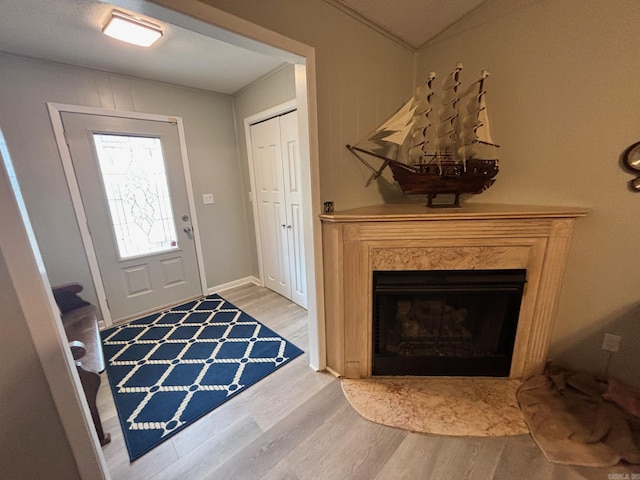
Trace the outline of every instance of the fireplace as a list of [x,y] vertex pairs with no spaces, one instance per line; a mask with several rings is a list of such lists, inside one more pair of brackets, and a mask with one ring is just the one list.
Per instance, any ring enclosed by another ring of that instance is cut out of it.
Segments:
[[488,376],[505,377],[509,376],[522,295],[526,279],[526,269],[509,269],[505,270],[378,271],[373,271],[373,317],[372,340],[373,352],[372,375],[437,375]]
[[[473,278],[476,271],[526,271],[526,287],[522,290],[521,301],[510,300],[488,301],[489,293],[457,292],[454,300],[438,298],[439,292],[426,292],[428,302],[462,315],[462,309],[478,309],[472,322],[467,312],[467,330],[476,334],[478,346],[485,344],[483,335],[496,327],[492,321],[480,329],[477,318],[484,317],[483,325],[496,314],[485,314],[482,309],[489,303],[502,305],[499,309],[519,311],[516,327],[510,321],[501,326],[494,352],[485,356],[491,358],[512,353],[510,364],[499,366],[498,374],[518,379],[541,373],[545,366],[554,317],[562,288],[562,278],[575,220],[589,213],[587,209],[576,207],[543,207],[467,204],[454,211],[426,208],[420,204],[386,204],[321,215],[322,225],[326,362],[329,370],[345,378],[367,378],[382,374],[376,351],[403,363],[412,349],[421,348],[420,356],[430,358],[430,364],[439,364],[440,350],[429,350],[428,338],[415,340],[406,347],[388,337],[381,343],[379,336],[392,335],[395,327],[383,327],[374,341],[374,276],[381,272],[407,276],[406,283],[421,284],[422,280],[414,281],[413,272],[442,272],[461,271]],[[380,300],[383,305],[377,309],[390,309],[393,317],[410,308],[414,293],[404,297]],[[486,350],[486,345],[471,347],[467,343],[467,351]],[[475,352],[465,363],[476,366]],[[480,288],[488,279],[477,280],[474,288]],[[503,339],[512,336],[515,327],[515,338]]]

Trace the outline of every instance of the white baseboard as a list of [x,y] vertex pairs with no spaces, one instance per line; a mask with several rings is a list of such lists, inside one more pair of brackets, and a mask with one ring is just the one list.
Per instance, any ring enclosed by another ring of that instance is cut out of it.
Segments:
[[234,281],[212,287],[208,289],[208,294],[212,294],[216,293],[233,288],[251,283],[260,286],[262,285],[259,279],[253,276],[249,276]]

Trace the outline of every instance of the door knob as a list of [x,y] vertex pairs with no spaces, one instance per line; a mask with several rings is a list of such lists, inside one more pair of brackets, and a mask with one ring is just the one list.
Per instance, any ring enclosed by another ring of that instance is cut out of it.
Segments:
[[192,230],[191,228],[187,226],[188,227],[184,227],[183,230],[185,233],[189,234],[193,231]]

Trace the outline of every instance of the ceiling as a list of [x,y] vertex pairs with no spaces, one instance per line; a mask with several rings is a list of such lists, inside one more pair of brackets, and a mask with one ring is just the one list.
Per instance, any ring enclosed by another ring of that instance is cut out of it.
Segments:
[[413,48],[418,48],[485,2],[487,0],[326,0],[356,14],[402,42]]
[[[232,45],[212,37],[208,29],[216,29],[193,19],[176,22],[160,21],[180,15],[143,0],[112,0],[118,10],[138,14],[162,26],[164,35],[152,48],[135,47],[103,35],[101,30],[114,6],[97,0],[0,0],[0,51],[62,63],[86,67],[227,94],[232,94],[286,63],[287,55],[259,48],[260,52]],[[486,0],[325,0],[410,48],[418,47]],[[179,23],[189,28],[178,27]]]
[[[283,64],[283,60],[241,48],[163,21],[152,20],[163,27],[163,37],[151,48],[136,47],[103,35],[101,31],[114,6],[95,0],[0,0],[0,51],[112,72],[227,94],[232,94]],[[121,11],[136,13],[132,9],[117,7]],[[132,2],[117,2],[126,5]]]

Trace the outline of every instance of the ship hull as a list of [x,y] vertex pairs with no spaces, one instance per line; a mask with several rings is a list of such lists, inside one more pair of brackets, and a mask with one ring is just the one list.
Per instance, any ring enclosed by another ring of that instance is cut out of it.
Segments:
[[494,178],[498,172],[497,160],[482,160],[472,159],[467,161],[466,169],[463,169],[461,164],[449,162],[444,162],[439,165],[433,164],[418,166],[409,166],[400,162],[393,161],[389,163],[394,179],[399,184],[403,194],[422,194],[432,196],[439,194],[454,194],[459,195],[464,193],[475,194],[480,193],[490,187],[495,182]]

